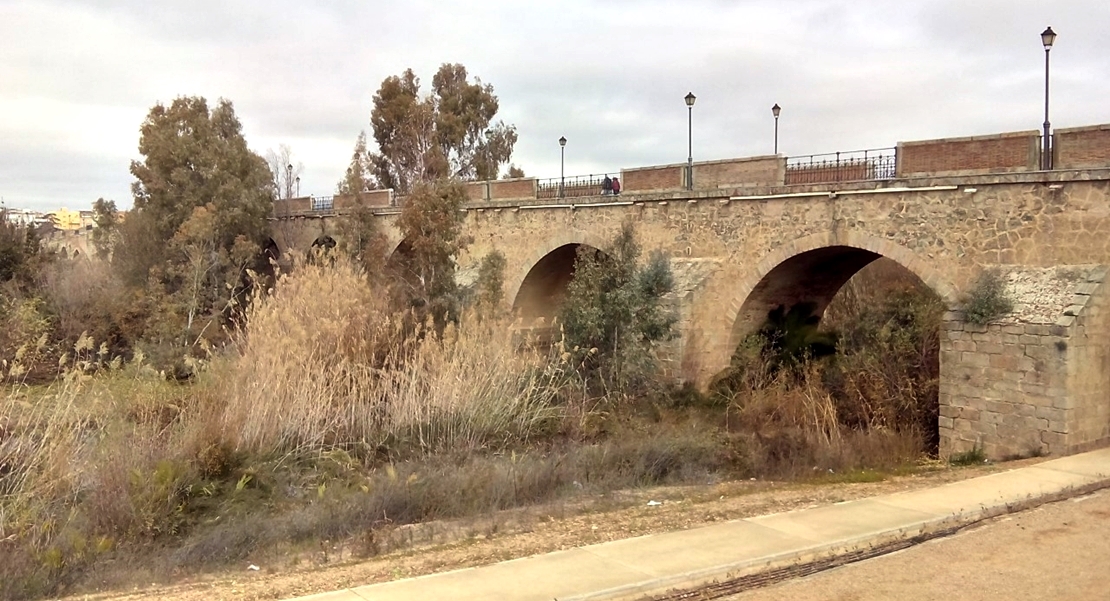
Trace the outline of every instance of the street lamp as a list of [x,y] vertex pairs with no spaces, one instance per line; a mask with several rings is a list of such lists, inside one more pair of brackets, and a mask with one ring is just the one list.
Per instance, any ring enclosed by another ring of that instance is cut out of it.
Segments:
[[1045,52],[1045,118],[1043,127],[1042,169],[1047,170],[1052,169],[1053,164],[1051,152],[1050,135],[1049,106],[1049,54],[1057,34],[1049,26],[1041,35],[1041,37]]
[[286,195],[287,199],[292,197],[292,175],[293,167],[290,163],[287,166]]
[[296,190],[297,196],[299,199],[300,195],[299,191],[300,185],[300,180],[301,180],[300,176],[297,176],[295,180],[296,182]]
[[774,137],[774,154],[777,155],[778,153],[778,122],[781,110],[781,107],[777,103],[771,108],[775,122]]
[[687,178],[687,189],[692,191],[693,187],[692,150],[692,108],[696,100],[695,95],[691,92],[685,96],[685,102],[688,108],[689,113],[688,124],[688,155]]
[[561,152],[560,169],[560,176],[559,197],[562,198],[565,196],[565,190],[564,185],[565,181],[564,177],[565,155],[565,148],[567,141],[566,136],[561,136],[558,141],[560,145]]

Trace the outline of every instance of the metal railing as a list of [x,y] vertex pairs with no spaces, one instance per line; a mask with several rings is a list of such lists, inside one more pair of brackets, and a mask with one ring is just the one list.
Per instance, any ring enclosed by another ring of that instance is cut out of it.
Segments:
[[312,211],[330,211],[334,210],[334,196],[322,196],[320,197],[312,197]]
[[[537,199],[549,199],[568,198],[603,195],[603,183],[607,174],[592,174],[583,176],[575,176],[563,178],[553,178],[537,180]],[[610,180],[614,177],[610,175]]]
[[841,152],[786,158],[785,184],[812,184],[894,179],[896,171],[896,148],[885,148],[856,151]]

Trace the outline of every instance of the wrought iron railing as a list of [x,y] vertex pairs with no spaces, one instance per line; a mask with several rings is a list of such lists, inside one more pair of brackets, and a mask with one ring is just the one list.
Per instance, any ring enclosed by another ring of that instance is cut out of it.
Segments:
[[[569,198],[602,195],[606,193],[603,189],[605,179],[607,174],[589,175],[537,180],[537,199],[548,199]],[[609,176],[611,181],[614,176]]]
[[812,184],[894,179],[896,171],[896,148],[885,148],[856,151],[840,152],[787,158],[785,178],[785,184]]
[[322,196],[320,197],[312,197],[312,211],[330,211],[334,210],[334,196]]

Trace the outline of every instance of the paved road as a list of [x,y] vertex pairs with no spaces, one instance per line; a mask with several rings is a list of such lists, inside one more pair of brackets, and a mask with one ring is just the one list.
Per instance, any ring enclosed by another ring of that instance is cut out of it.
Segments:
[[958,600],[1007,601],[1060,599],[1101,601],[1110,600],[1110,489],[1089,496],[1063,501],[995,520],[945,539],[939,539],[899,552],[850,565],[812,576],[728,597],[727,601],[815,600],[827,601],[930,600],[943,599]]

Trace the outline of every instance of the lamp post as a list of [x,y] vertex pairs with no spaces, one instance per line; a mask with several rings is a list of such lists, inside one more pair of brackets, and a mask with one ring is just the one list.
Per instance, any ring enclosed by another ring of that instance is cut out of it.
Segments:
[[301,180],[300,176],[295,177],[296,187],[296,192],[298,199],[300,196],[300,191],[299,193],[300,185],[300,180]]
[[1045,118],[1043,128],[1042,169],[1049,170],[1053,167],[1050,138],[1049,103],[1049,54],[1057,34],[1049,26],[1041,35],[1041,37],[1045,52]]
[[292,197],[292,175],[293,167],[290,163],[287,166],[287,178],[285,183],[286,191],[286,198],[288,199]]
[[775,123],[774,134],[774,154],[777,155],[778,153],[778,124],[781,108],[776,102],[771,109],[772,111]]
[[696,100],[695,95],[691,92],[685,96],[685,102],[688,108],[689,115],[688,120],[688,151],[687,182],[687,189],[692,191],[693,187],[692,150],[692,108]]
[[561,154],[560,161],[560,176],[559,197],[562,198],[565,196],[565,189],[564,185],[565,181],[564,177],[565,155],[565,148],[567,141],[566,136],[561,136],[558,141],[560,145],[560,150]]

